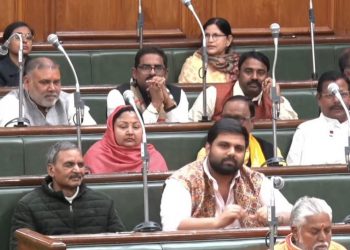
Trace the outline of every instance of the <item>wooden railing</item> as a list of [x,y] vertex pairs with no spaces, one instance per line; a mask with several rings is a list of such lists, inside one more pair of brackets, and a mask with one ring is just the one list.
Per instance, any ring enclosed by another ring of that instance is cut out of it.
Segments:
[[[106,244],[117,244],[121,245],[126,244],[136,244],[159,243],[172,242],[170,243],[189,241],[208,241],[244,239],[264,238],[270,230],[267,228],[251,228],[247,229],[217,230],[175,231],[177,232],[163,232],[143,233],[135,232],[100,234],[71,235],[45,236],[29,229],[20,229],[16,231],[16,236],[18,240],[20,250],[35,249],[39,249],[43,250],[47,249],[62,250],[75,245],[90,245],[90,246]],[[336,235],[350,235],[350,225],[335,224],[332,229],[333,236]],[[278,227],[278,236],[285,236],[290,233],[290,227]]]

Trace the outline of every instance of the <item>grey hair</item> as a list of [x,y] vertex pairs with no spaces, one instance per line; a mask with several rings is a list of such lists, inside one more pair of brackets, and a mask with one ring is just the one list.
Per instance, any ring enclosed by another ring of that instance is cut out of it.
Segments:
[[71,142],[67,141],[61,141],[56,143],[50,147],[46,156],[47,160],[47,165],[51,164],[55,164],[57,159],[58,153],[62,151],[71,150],[78,150],[80,153],[80,150],[77,145]]
[[330,206],[325,202],[327,201],[317,198],[304,196],[297,200],[291,212],[290,220],[291,222],[291,226],[295,226],[298,227],[302,226],[305,222],[307,216],[311,216],[316,215],[321,213],[325,213],[329,215],[329,216],[332,221],[332,210]]
[[53,69],[59,69],[59,65],[57,64],[51,59],[47,57],[39,57],[37,58],[33,58],[26,62],[24,71],[24,75],[26,75],[30,73],[36,69],[50,68]]

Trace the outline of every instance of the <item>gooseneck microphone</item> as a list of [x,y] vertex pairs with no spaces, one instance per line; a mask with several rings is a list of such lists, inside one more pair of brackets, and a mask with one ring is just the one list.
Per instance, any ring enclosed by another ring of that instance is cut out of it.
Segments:
[[315,55],[315,44],[314,40],[315,30],[315,18],[313,6],[313,2],[314,1],[310,0],[309,5],[309,12],[310,30],[311,41],[312,57],[312,65],[313,69],[312,76],[312,80],[317,80],[318,78],[316,70]]
[[148,183],[148,176],[149,154],[147,148],[147,139],[145,127],[139,111],[138,110],[134,100],[134,93],[130,90],[126,90],[123,94],[124,100],[132,106],[141,125],[142,130],[143,134],[142,135],[141,152],[141,156],[143,164],[142,171],[143,182],[144,200],[144,221],[136,226],[133,230],[137,232],[150,232],[161,231],[161,226],[157,223],[149,220],[149,206]]
[[269,245],[266,246],[268,246],[270,250],[274,250],[274,246],[277,236],[277,231],[278,221],[276,216],[275,197],[275,189],[279,190],[283,188],[284,186],[284,180],[282,177],[278,176],[272,176],[270,182],[271,180],[271,186],[272,184],[271,191],[270,204],[268,208],[268,221],[270,229],[269,234]]
[[347,117],[348,129],[348,146],[345,147],[345,157],[348,168],[350,171],[350,121],[349,110],[344,101],[341,95],[339,90],[339,86],[334,82],[333,82],[328,85],[327,89],[330,94],[332,94],[338,99],[342,106],[344,110]]
[[24,119],[23,110],[24,95],[23,84],[24,60],[23,53],[23,39],[21,34],[19,33],[13,33],[5,42],[4,44],[0,46],[0,55],[6,55],[8,52],[8,48],[10,43],[13,38],[14,37],[18,37],[19,41],[18,59],[19,69],[19,80],[18,84],[19,88],[19,117],[11,120],[5,124],[5,128],[6,127],[11,124],[16,123],[14,126],[17,127],[25,127],[30,124],[29,120],[25,118]]
[[200,121],[204,122],[208,121],[207,108],[207,97],[206,93],[207,85],[207,74],[208,62],[207,43],[205,33],[205,32],[202,25],[200,20],[194,9],[193,4],[192,6],[191,0],[182,0],[182,2],[191,12],[195,18],[200,28],[202,35],[202,78],[203,92],[202,90],[203,96],[203,111],[202,120]]
[[81,151],[82,150],[81,139],[81,125],[82,121],[84,118],[84,104],[82,100],[81,101],[80,90],[80,86],[76,72],[74,67],[68,55],[63,47],[60,42],[57,35],[55,34],[51,34],[47,37],[47,41],[64,54],[65,57],[69,64],[74,76],[75,80],[75,87],[74,100],[74,104],[76,109],[75,122],[77,130],[77,141],[78,147]]
[[285,160],[282,158],[277,156],[277,129],[276,122],[279,116],[280,97],[277,93],[276,80],[275,71],[277,62],[278,48],[278,41],[280,30],[280,25],[277,23],[271,23],[270,28],[274,44],[274,58],[272,70],[272,84],[270,94],[271,94],[272,106],[272,120],[273,142],[273,157],[268,159],[265,163],[269,166],[280,166],[280,162],[282,162]]

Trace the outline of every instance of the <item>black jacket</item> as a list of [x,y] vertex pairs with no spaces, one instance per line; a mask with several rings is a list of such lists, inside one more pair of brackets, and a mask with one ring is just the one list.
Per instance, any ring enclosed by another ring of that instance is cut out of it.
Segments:
[[45,235],[78,234],[85,234],[124,231],[124,226],[115,210],[113,200],[101,193],[92,190],[88,188],[83,183],[80,187],[78,195],[71,204],[66,200],[62,192],[57,192],[53,191],[48,187],[48,183],[52,180],[48,176],[42,186],[37,188],[23,197],[18,203],[13,216],[12,221],[11,234],[12,232],[11,243],[12,249],[16,249],[17,244],[14,233],[18,228],[28,228]]

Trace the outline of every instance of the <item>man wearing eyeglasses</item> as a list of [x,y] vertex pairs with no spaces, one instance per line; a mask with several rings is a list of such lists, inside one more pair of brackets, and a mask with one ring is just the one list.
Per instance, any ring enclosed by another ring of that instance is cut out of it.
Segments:
[[[23,99],[22,108],[23,106],[23,117],[19,116],[19,89],[13,90],[3,97],[0,101],[0,127],[15,126],[22,117],[25,125],[32,126],[61,125],[75,125],[76,120],[75,115],[74,95],[61,91],[61,76],[59,66],[50,59],[45,57],[39,57],[29,60],[25,68]],[[96,123],[89,113],[89,108],[85,105],[82,119],[82,125],[95,125]]]
[[188,122],[188,101],[186,95],[182,89],[173,85],[167,84],[167,76],[168,72],[167,67],[167,58],[163,50],[155,47],[146,47],[139,50],[135,57],[135,62],[132,71],[133,82],[130,84],[124,84],[111,91],[108,95],[107,100],[107,108],[108,116],[118,105],[124,105],[123,92],[129,89],[134,93],[135,102],[140,112],[141,111],[144,123],[148,124],[162,122]]
[[[232,96],[225,102],[223,109],[222,117],[234,118],[240,122],[242,126],[246,128],[246,129],[249,134],[249,145],[246,150],[244,160],[244,164],[249,167],[253,168],[266,167],[267,160],[273,157],[273,145],[269,142],[261,138],[254,136],[252,133],[254,127],[255,113],[255,108],[253,103],[249,97],[244,96],[240,95]],[[204,159],[207,155],[206,149],[203,147],[198,153],[197,160]],[[278,156],[284,161],[283,157],[279,149],[277,149]]]
[[321,112],[318,118],[305,122],[299,125],[294,135],[292,143],[287,159],[287,165],[302,165],[325,164],[346,164],[344,149],[348,144],[348,127],[347,116],[339,100],[332,94],[328,92],[328,85],[333,82],[338,85],[340,94],[348,110],[350,105],[350,100],[349,96],[350,84],[346,77],[340,73],[335,71],[329,71],[322,74],[318,82],[316,98]]

